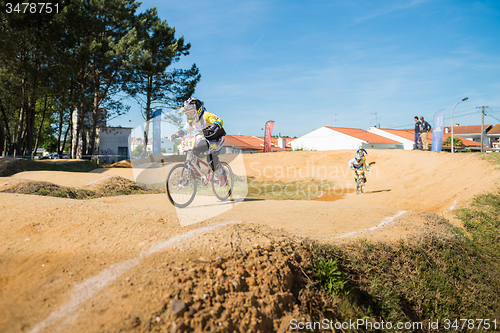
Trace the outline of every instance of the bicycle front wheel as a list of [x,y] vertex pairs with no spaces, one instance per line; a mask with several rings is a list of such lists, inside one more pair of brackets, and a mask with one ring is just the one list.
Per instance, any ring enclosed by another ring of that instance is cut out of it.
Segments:
[[224,162],[220,162],[221,165],[224,171],[226,176],[227,176],[225,184],[224,184],[219,181],[217,176],[213,172],[211,178],[212,188],[215,195],[219,200],[224,201],[228,199],[231,195],[233,190],[234,182],[234,176],[231,168],[228,163]]
[[191,204],[195,197],[197,188],[197,180],[193,173],[190,175],[188,175],[188,166],[185,164],[176,164],[170,171],[167,177],[166,184],[166,191],[170,202],[177,207],[184,208]]

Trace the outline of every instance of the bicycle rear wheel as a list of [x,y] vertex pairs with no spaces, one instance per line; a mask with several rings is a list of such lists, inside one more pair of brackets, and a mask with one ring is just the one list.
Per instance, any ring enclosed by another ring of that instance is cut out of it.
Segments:
[[234,182],[234,176],[231,168],[228,163],[224,162],[219,162],[224,170],[227,177],[226,185],[220,186],[218,180],[213,171],[211,178],[212,189],[215,195],[219,200],[224,201],[228,199],[231,195],[233,190]]
[[170,171],[167,177],[166,184],[166,191],[170,202],[177,207],[184,208],[188,206],[194,199],[196,194],[197,184],[197,179],[192,172],[188,178],[188,166],[185,164],[176,164]]

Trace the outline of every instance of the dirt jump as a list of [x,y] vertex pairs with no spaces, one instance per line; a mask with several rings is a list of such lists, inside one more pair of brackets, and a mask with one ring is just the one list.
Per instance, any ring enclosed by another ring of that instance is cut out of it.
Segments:
[[170,204],[165,193],[145,193],[96,197],[82,200],[30,194],[21,191],[37,182],[82,191],[88,189],[98,193],[111,182],[128,186],[137,179],[132,168],[123,167],[98,169],[90,172],[24,171],[0,178],[0,225],[3,237],[0,251],[0,332],[132,332],[235,331],[248,332],[287,331],[291,317],[307,316],[299,305],[301,297],[306,297],[305,292],[298,295],[292,291],[295,272],[288,263],[307,263],[296,246],[307,239],[340,244],[360,238],[384,242],[395,242],[433,227],[427,213],[436,213],[460,227],[460,222],[453,217],[453,210],[467,204],[476,195],[497,190],[500,186],[500,168],[473,154],[455,154],[419,151],[371,150],[367,162],[376,162],[368,173],[365,193],[356,196],[353,172],[347,166],[355,151],[291,152],[244,155],[243,160],[249,188],[253,181],[285,184],[300,181],[328,182],[330,187],[302,190],[302,200],[294,200],[294,192],[278,186],[272,190],[284,192],[281,200],[247,199],[220,215],[184,227],[180,225],[176,209]]

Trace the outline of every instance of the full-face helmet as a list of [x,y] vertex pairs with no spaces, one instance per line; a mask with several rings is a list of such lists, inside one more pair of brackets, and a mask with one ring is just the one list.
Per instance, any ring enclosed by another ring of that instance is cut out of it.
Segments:
[[204,109],[202,103],[199,99],[193,97],[188,99],[184,102],[183,106],[180,110],[180,112],[185,113],[187,117],[188,123],[192,125],[198,121],[204,113]]
[[358,163],[360,163],[363,157],[363,156],[359,151],[357,154],[356,152],[355,158]]

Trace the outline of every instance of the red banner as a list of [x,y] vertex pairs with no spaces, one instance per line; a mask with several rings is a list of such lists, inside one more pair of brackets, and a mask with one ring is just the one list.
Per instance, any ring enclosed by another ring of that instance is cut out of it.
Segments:
[[270,152],[271,150],[271,135],[274,123],[274,121],[267,121],[265,127],[264,146],[264,152]]

